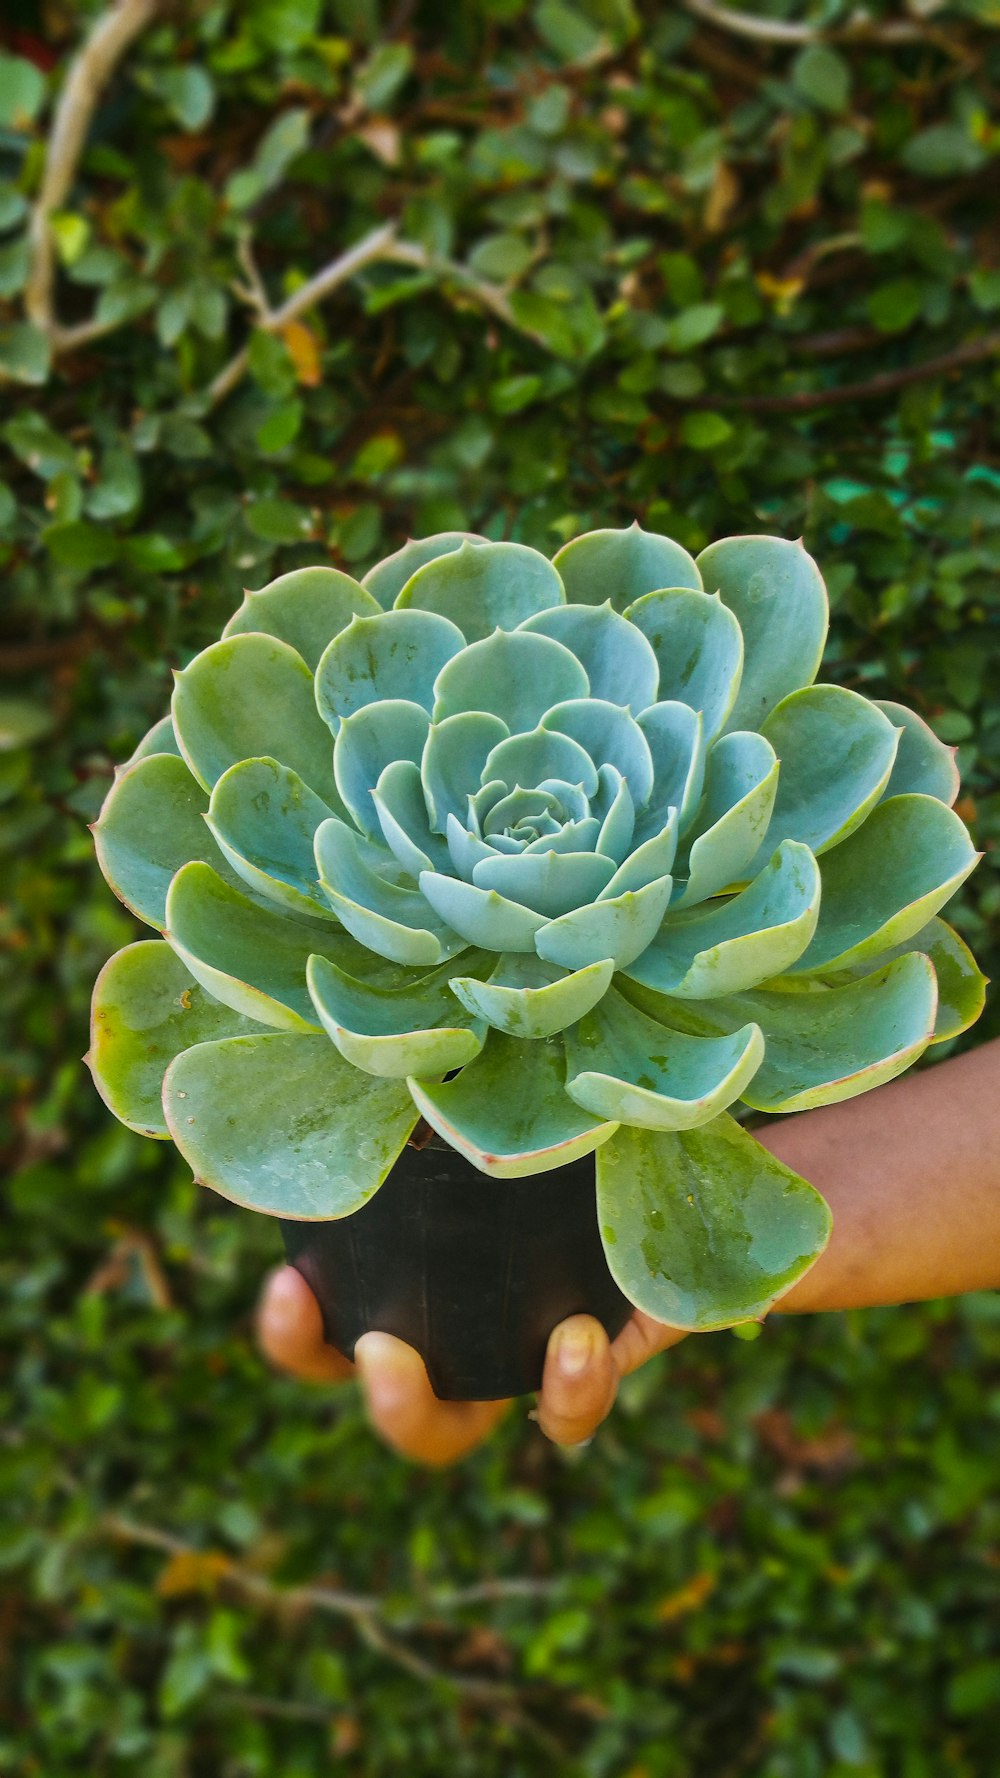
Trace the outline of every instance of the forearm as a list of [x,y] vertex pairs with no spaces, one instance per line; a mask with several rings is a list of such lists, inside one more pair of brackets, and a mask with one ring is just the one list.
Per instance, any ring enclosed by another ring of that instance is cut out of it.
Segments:
[[861,1098],[782,1119],[756,1134],[781,1161],[812,1182],[830,1203],[834,1218],[833,1234],[824,1255],[778,1305],[781,1312],[808,1312],[890,1304],[1000,1287],[1000,1039],[925,1072],[900,1079]]

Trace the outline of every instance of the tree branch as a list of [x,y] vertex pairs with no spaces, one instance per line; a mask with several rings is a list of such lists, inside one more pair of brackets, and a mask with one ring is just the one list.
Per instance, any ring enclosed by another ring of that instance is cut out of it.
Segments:
[[738,11],[710,0],[682,0],[685,9],[703,21],[729,33],[759,42],[789,46],[828,41],[861,41],[887,44],[917,42],[931,42],[954,53],[954,46],[949,45],[945,32],[923,26],[916,21],[892,20],[884,22],[861,18],[842,26],[825,29],[803,22],[786,21]]
[[720,394],[700,396],[692,405],[715,408],[737,408],[743,411],[801,413],[832,405],[841,405],[878,398],[910,385],[929,380],[986,359],[1000,351],[1000,330],[996,330],[923,363],[876,375],[870,379],[841,385],[830,389],[744,396]]
[[[453,281],[475,302],[504,323],[544,345],[537,334],[517,321],[505,290],[480,279],[462,265],[433,255],[419,243],[398,240],[395,223],[390,223],[372,231],[301,286],[277,309],[262,307],[263,288],[258,279],[251,298],[257,329],[275,334],[331,294],[366,266],[379,262],[405,265],[439,275],[444,280]],[[213,408],[237,386],[249,366],[248,348],[242,348],[215,377],[207,391],[208,406]]]
[[29,320],[56,345],[64,349],[94,336],[93,323],[62,331],[54,314],[55,258],[50,222],[53,214],[63,205],[72,187],[96,106],[111,76],[128,47],[154,17],[160,0],[117,0],[110,10],[101,16],[70,66],[56,107],[46,153],[45,170],[29,224],[29,271],[25,289],[25,311]]

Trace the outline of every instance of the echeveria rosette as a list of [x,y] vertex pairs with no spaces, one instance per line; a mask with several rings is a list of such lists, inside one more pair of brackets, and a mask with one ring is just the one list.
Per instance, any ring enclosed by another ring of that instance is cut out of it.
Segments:
[[812,1187],[770,1158],[728,1111],[734,1104],[779,1113],[841,1100],[889,1079],[978,1016],[984,983],[961,939],[937,917],[977,856],[952,805],[958,786],[952,754],[913,713],[816,680],[827,626],[826,594],[815,563],[799,545],[767,537],[728,538],[693,558],[676,543],[634,527],[577,537],[550,561],[531,548],[450,534],[409,544],[359,582],[328,567],[298,570],[247,596],[222,636],[178,674],[171,710],[119,774],[95,830],[102,868],[125,903],[164,935],[112,957],[95,988],[92,1067],[107,1104],[130,1127],[174,1140],[201,1180],[235,1201],[288,1218],[346,1216],[377,1190],[420,1115],[487,1176],[539,1173],[596,1150],[599,1214],[610,1268],[630,1299],[659,1320],[699,1330],[758,1317],[811,1264],[829,1236],[829,1210]]

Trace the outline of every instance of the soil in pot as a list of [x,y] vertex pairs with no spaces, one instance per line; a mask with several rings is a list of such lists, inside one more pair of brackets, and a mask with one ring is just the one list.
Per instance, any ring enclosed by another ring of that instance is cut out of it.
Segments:
[[489,1400],[526,1393],[540,1387],[547,1338],[555,1325],[571,1313],[587,1312],[602,1321],[611,1338],[623,1327],[632,1309],[608,1270],[598,1228],[593,1154],[553,1171],[503,1181],[487,1177],[435,1137],[423,1147],[408,1145],[376,1195],[355,1215],[331,1222],[282,1222],[286,1251],[318,1297],[328,1340],[349,1357],[364,1331],[390,1332],[414,1346],[424,1358],[434,1391],[442,1399]]

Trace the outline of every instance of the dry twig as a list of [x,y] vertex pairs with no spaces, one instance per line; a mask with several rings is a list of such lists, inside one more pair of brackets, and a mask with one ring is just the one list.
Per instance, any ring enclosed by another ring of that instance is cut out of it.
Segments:
[[787,21],[736,10],[709,0],[683,0],[685,9],[706,23],[735,35],[759,42],[787,46],[800,46],[818,42],[859,41],[886,44],[930,42],[955,54],[944,31],[909,20],[880,21],[860,16],[839,27],[824,28],[805,22]]

